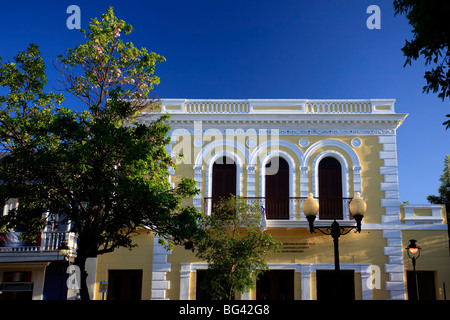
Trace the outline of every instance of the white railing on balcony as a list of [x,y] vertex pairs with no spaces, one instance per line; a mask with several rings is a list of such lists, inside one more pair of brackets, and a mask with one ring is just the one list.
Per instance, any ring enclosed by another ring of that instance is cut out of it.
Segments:
[[77,247],[77,237],[74,233],[68,232],[42,232],[42,237],[41,244],[42,250],[47,251],[55,250],[59,250],[62,241],[67,241],[67,244],[71,251],[76,251]]
[[[248,203],[253,204],[256,202],[260,208],[264,208],[267,220],[288,220],[293,221],[306,220],[302,207],[303,202],[306,200],[306,197],[286,197],[282,198],[262,197],[240,197]],[[317,198],[318,202],[319,200],[320,208],[318,214],[318,220],[347,220],[352,219],[349,209],[349,205],[351,198],[336,197],[334,198],[327,197]],[[204,214],[209,215],[214,214],[215,203],[220,200],[210,197],[204,197]]]
[[34,252],[54,252],[59,251],[62,241],[66,241],[69,248],[70,253],[75,253],[77,248],[77,238],[75,234],[70,232],[41,232],[41,236],[40,243],[33,245],[24,245],[20,244],[8,243],[4,244],[4,246],[0,247],[0,253],[11,253]]

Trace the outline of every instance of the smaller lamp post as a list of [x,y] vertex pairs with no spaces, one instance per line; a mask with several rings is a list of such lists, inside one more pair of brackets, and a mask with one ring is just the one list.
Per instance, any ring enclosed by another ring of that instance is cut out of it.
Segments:
[[59,254],[61,254],[62,255],[64,260],[61,264],[61,271],[60,290],[60,300],[63,300],[63,283],[65,279],[64,275],[65,273],[65,262],[68,260],[69,248],[66,240],[62,240],[58,248],[59,250]]
[[409,245],[405,248],[407,251],[409,258],[411,258],[413,266],[414,282],[415,282],[416,294],[417,300],[419,300],[419,292],[417,275],[416,268],[416,262],[420,255],[420,253],[421,247],[418,246],[415,239],[410,239],[409,241]]
[[64,257],[65,260],[68,257],[69,251],[70,248],[69,248],[66,240],[62,240],[58,249],[59,249],[59,253]]

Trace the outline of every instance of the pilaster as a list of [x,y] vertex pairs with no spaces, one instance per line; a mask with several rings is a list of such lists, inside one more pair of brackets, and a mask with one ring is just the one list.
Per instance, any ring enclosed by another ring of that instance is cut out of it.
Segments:
[[383,238],[387,239],[387,245],[384,249],[384,253],[388,258],[388,262],[385,266],[385,272],[389,275],[389,279],[385,282],[386,289],[390,294],[390,300],[405,300],[405,287],[403,265],[403,257],[402,259],[403,252],[401,236],[401,230],[383,230]]
[[385,197],[381,201],[381,206],[385,208],[385,214],[382,218],[382,224],[396,224],[400,223],[400,205],[399,190],[398,167],[396,139],[396,135],[384,135],[378,137],[379,143],[383,146],[383,150],[379,152],[379,158],[384,161],[384,165],[380,169],[380,174],[384,176],[384,182],[381,183],[380,190],[385,192]]
[[159,243],[159,237],[155,236],[154,239],[153,256],[152,273],[151,300],[166,300],[166,290],[170,289],[170,281],[166,279],[167,272],[171,272],[171,264],[167,262],[167,256],[171,253]]

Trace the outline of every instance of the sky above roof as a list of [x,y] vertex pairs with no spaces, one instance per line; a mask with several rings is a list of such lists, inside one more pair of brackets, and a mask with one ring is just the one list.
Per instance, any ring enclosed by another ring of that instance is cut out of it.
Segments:
[[[154,91],[160,98],[227,99],[396,99],[396,112],[410,114],[397,132],[400,192],[400,199],[412,203],[426,203],[427,195],[437,193],[445,155],[450,153],[450,133],[442,124],[449,109],[449,101],[442,102],[435,94],[423,94],[425,66],[422,59],[405,68],[401,49],[407,39],[412,39],[411,28],[404,16],[394,16],[393,0],[338,0],[334,1],[316,0],[213,0],[83,1],[30,1],[2,1],[0,13],[0,55],[4,62],[11,60],[18,52],[26,49],[30,43],[38,44],[47,67],[48,84],[46,89],[55,91],[59,75],[52,64],[58,54],[81,43],[84,37],[77,29],[67,29],[66,23],[71,14],[65,13],[69,5],[78,5],[81,13],[81,28],[87,28],[91,18],[99,17],[112,5],[117,16],[135,27],[133,33],[123,39],[167,57],[167,61],[157,66],[156,73],[161,79],[161,84]],[[366,12],[370,4],[380,7],[380,29],[369,29],[366,23],[371,14]],[[78,101],[69,97],[63,105],[75,109],[80,108]]]

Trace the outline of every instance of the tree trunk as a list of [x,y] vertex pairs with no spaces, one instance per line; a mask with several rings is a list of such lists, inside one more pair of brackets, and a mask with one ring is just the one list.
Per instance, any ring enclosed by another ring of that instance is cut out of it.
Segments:
[[232,300],[234,295],[233,292],[234,294],[233,290],[233,286],[230,286],[230,287],[228,295],[228,300],[230,301]]
[[90,296],[88,288],[87,281],[88,274],[86,270],[86,264],[87,258],[92,257],[97,257],[97,248],[95,244],[97,243],[96,239],[90,236],[88,231],[83,234],[79,234],[78,241],[77,256],[75,259],[74,264],[80,268],[80,296],[81,300],[90,300]]
[[74,263],[76,265],[80,268],[80,296],[81,300],[86,300],[86,301],[90,300],[89,289],[88,291],[87,280],[88,274],[85,269],[86,265],[87,256],[82,253],[78,251]]

